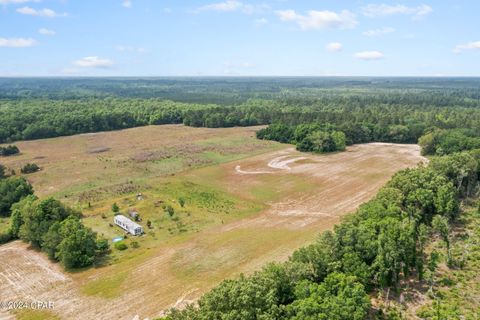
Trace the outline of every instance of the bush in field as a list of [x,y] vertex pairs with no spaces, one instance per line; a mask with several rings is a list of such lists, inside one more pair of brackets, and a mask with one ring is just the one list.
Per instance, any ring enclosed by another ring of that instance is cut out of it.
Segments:
[[169,216],[170,217],[174,217],[172,216],[176,213],[175,212],[174,208],[170,205],[166,205],[165,210]]
[[34,173],[40,170],[40,168],[37,164],[33,163],[28,163],[21,168],[21,173],[26,174]]
[[99,255],[103,255],[108,253],[110,249],[110,246],[107,239],[101,238],[103,239],[98,239],[96,243],[97,251],[97,252]]
[[112,212],[117,213],[119,213],[120,209],[116,202],[112,204],[111,208]]
[[179,198],[178,200],[179,204],[182,208],[185,206],[185,199],[183,198]]
[[114,244],[115,249],[119,250],[120,251],[126,250],[128,247],[124,242],[120,241]]
[[20,152],[17,146],[13,145],[9,145],[5,147],[0,147],[0,156],[8,156],[12,155],[17,154]]

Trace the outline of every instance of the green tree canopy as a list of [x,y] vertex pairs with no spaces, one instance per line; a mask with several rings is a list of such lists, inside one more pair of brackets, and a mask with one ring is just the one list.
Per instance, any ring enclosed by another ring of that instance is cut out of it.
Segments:
[[33,188],[24,178],[20,177],[11,177],[4,179],[0,179],[0,216],[9,216],[11,213],[11,206],[15,203],[19,201],[23,198],[29,195],[33,194]]

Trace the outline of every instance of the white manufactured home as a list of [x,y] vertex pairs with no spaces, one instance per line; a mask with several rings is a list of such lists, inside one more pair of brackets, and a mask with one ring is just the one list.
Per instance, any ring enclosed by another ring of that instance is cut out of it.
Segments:
[[126,217],[122,215],[116,215],[114,218],[114,223],[126,231],[133,235],[140,235],[144,233],[142,226],[141,226],[135,222]]

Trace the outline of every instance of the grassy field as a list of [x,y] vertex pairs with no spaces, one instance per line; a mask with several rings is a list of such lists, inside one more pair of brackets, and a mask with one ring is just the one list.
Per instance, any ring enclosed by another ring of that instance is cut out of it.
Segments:
[[42,170],[27,177],[35,187],[36,193],[42,196],[50,195],[62,198],[71,203],[80,202],[82,205],[120,194],[125,194],[142,188],[144,183],[152,178],[173,175],[184,170],[217,164],[254,155],[281,148],[281,144],[255,139],[254,134],[261,127],[211,129],[186,127],[179,125],[165,125],[143,127],[111,132],[102,132],[34,141],[24,141],[15,143],[22,150],[20,155],[1,159],[2,163],[9,168],[19,172],[22,166],[30,162],[38,164]]
[[36,310],[24,309],[17,312],[15,312],[16,319],[19,320],[60,320],[60,318],[50,311],[40,310]]
[[[17,168],[24,162],[38,161],[43,170],[28,177],[40,194],[56,196],[82,209],[85,224],[107,239],[123,235],[122,230],[111,225],[113,221],[112,203],[118,203],[122,215],[134,210],[139,212],[146,234],[140,237],[128,237],[125,242],[129,248],[124,251],[113,250],[109,258],[88,269],[67,273],[47,260],[44,254],[30,250],[22,243],[16,242],[0,247],[0,274],[14,265],[21,266],[15,274],[6,274],[8,281],[0,283],[0,294],[6,293],[10,299],[20,299],[27,293],[62,303],[54,313],[61,318],[68,319],[80,314],[85,318],[111,317],[130,320],[133,316],[152,317],[173,306],[181,307],[224,279],[257,270],[267,262],[284,260],[297,248],[313,240],[320,231],[330,228],[346,214],[371,197],[399,169],[415,165],[423,160],[416,145],[369,144],[349,147],[347,152],[325,155],[314,155],[297,152],[291,146],[255,140],[252,128],[210,129],[184,128],[180,126],[138,128],[122,131],[18,143],[23,155],[10,158],[7,165]],[[92,148],[101,148],[111,148],[101,153],[91,153]],[[21,284],[12,288],[18,277],[22,277]],[[173,208],[173,214],[168,214],[168,206]],[[147,220],[151,222],[151,229],[146,226]],[[56,152],[47,153],[50,147]]]

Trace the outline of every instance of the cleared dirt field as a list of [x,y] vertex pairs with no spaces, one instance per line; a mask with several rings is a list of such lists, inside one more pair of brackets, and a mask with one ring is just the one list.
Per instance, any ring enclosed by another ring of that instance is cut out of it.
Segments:
[[[45,255],[31,250],[24,243],[16,242],[0,246],[0,296],[5,300],[28,300],[33,299],[53,301],[55,306],[52,314],[61,319],[132,319],[137,315],[141,318],[160,316],[163,310],[193,301],[223,279],[258,270],[267,262],[284,260],[297,248],[313,240],[320,231],[330,228],[344,216],[372,197],[381,186],[397,171],[424,161],[417,145],[370,144],[351,146],[345,152],[327,155],[314,155],[296,152],[291,146],[266,143],[252,149],[233,161],[185,171],[177,170],[175,176],[150,174],[139,185],[146,199],[140,201],[132,200],[136,193],[108,194],[111,198],[92,200],[92,208],[85,210],[85,223],[108,238],[118,235],[118,230],[108,226],[110,219],[102,219],[99,214],[107,212],[112,200],[118,201],[122,208],[134,206],[140,210],[143,217],[153,220],[154,228],[142,237],[136,238],[141,248],[112,253],[112,259],[102,266],[74,273],[65,273],[59,266],[48,261]],[[186,231],[174,231],[175,223],[165,218],[156,206],[159,198],[173,205]],[[32,182],[45,194],[50,194],[48,183],[56,185],[51,171],[54,164],[51,160]],[[219,129],[219,137],[205,129],[210,141],[199,144],[206,145],[223,140],[230,129]],[[253,132],[246,129],[231,129],[244,130],[244,141],[254,144]],[[188,200],[185,208],[181,208],[174,200],[180,195]],[[20,314],[19,318],[26,319],[33,314]],[[0,318],[12,315],[0,312]],[[32,155],[25,144],[22,149]],[[231,140],[223,145],[233,145]]]

